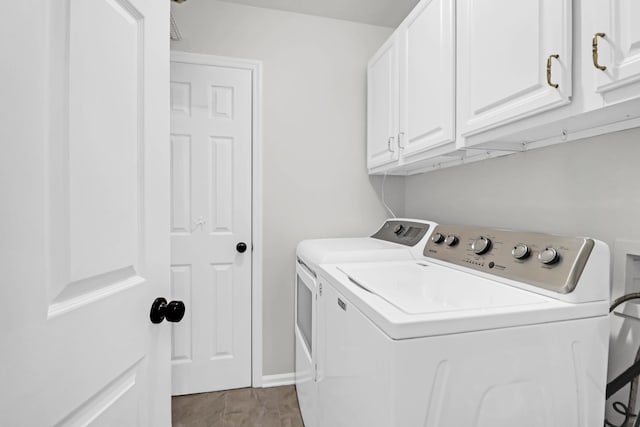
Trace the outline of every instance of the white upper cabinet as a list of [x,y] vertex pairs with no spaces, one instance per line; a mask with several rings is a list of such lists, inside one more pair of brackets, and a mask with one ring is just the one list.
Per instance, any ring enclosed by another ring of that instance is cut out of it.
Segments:
[[572,19],[571,0],[458,0],[458,127],[460,135],[465,137],[570,103],[572,94]]
[[630,128],[640,126],[640,0],[421,0],[369,63],[368,110],[368,173],[413,174]]
[[[596,23],[594,27],[597,32],[593,34],[594,50],[594,68],[597,78],[597,92],[601,94],[606,104],[612,104],[640,96],[640,2],[636,0],[601,0],[597,3],[599,8],[594,18]],[[601,68],[596,70],[596,65]]]
[[408,157],[455,141],[455,37],[455,15],[454,0],[432,0],[420,2],[403,23],[398,32],[399,57],[400,61],[399,72],[400,93],[399,102],[399,132],[397,137],[401,156]]
[[431,158],[435,163],[455,149],[455,0],[422,0],[403,22],[398,29],[368,63],[368,108],[367,165],[370,173],[379,173],[393,170],[393,173],[406,173],[416,162]]
[[367,165],[369,169],[380,167],[398,160],[397,129],[397,57],[395,37],[391,37],[369,62],[368,69],[367,132]]

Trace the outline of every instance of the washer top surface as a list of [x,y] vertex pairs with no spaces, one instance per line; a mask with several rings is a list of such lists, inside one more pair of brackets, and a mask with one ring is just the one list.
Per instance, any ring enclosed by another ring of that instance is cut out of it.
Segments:
[[[331,285],[352,304],[368,318],[391,339],[404,339],[505,328],[608,315],[608,301],[598,301],[575,304],[566,302],[457,269],[421,260],[377,262],[330,264],[322,264],[320,272],[320,280]],[[324,304],[335,304],[332,300]]]
[[353,282],[362,288],[386,301],[401,311],[408,314],[424,314],[468,310],[490,310],[500,307],[510,307],[528,304],[540,304],[547,301],[544,297],[464,272],[423,261],[419,262],[397,263],[349,264],[338,267]]

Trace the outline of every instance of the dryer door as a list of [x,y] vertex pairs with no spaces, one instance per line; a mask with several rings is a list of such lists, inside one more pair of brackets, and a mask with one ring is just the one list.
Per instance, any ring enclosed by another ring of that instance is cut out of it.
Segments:
[[315,275],[303,262],[298,261],[296,268],[296,335],[300,337],[306,354],[306,358],[310,360],[315,360],[315,335],[316,287],[317,287]]
[[296,268],[295,293],[295,347],[296,351],[295,358],[295,378],[297,394],[301,413],[306,427],[316,427],[318,399],[316,376],[317,334],[317,319],[316,315],[317,299],[317,280],[314,273],[299,259]]

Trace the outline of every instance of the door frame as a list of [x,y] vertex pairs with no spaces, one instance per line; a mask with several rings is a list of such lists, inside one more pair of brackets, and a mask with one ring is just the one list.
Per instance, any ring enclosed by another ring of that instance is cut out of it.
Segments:
[[263,257],[262,200],[263,191],[262,186],[262,123],[261,111],[262,95],[262,61],[234,58],[214,55],[193,53],[171,50],[170,61],[190,64],[214,66],[247,70],[251,71],[252,81],[252,180],[252,234],[251,311],[252,315],[251,324],[251,345],[252,387],[262,387],[263,383],[262,372],[263,368],[262,359],[263,350],[262,345],[262,286]]

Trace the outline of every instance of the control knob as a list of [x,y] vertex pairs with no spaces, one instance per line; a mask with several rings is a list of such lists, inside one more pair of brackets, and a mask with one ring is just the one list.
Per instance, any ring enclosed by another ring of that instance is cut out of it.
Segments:
[[400,235],[403,231],[405,227],[401,224],[397,224],[394,228],[393,232],[397,235]]
[[512,256],[516,259],[526,259],[530,254],[530,250],[529,248],[526,244],[522,243],[518,243],[512,250]]
[[444,241],[446,245],[451,246],[455,246],[458,242],[458,238],[454,235],[450,234],[449,236],[448,234]]
[[538,258],[538,260],[542,263],[546,265],[548,265],[556,263],[559,259],[559,255],[556,249],[552,248],[553,247],[548,247],[539,253]]
[[445,239],[445,236],[438,232],[437,232],[432,235],[431,240],[433,243],[438,244],[442,243]]
[[480,255],[485,253],[489,251],[491,247],[491,241],[489,238],[482,236],[479,237],[472,242],[471,247],[472,250],[475,254]]

